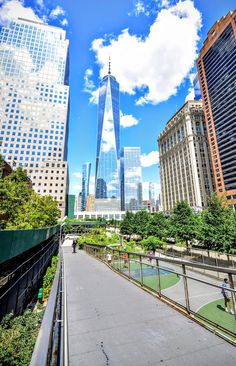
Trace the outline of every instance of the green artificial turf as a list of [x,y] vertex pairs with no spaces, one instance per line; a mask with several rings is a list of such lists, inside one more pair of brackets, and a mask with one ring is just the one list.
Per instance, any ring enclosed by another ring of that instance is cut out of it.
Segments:
[[224,303],[224,299],[219,299],[205,305],[198,310],[197,314],[199,314],[212,321],[216,323],[230,331],[235,333],[235,338],[236,336],[236,321],[235,316],[230,313],[227,313],[225,310]]
[[[172,286],[179,282],[180,278],[175,274],[174,273],[170,273],[168,274],[164,274],[160,275],[161,286],[161,290],[163,290]],[[157,291],[158,287],[157,275],[150,275],[148,276],[144,275],[143,278],[143,284],[148,287],[156,291]],[[116,269],[120,271],[124,271],[124,269],[127,275],[128,273],[128,264],[124,265],[123,261],[119,262],[113,262],[112,266]],[[139,271],[140,265],[137,263],[130,263],[131,277],[132,279],[132,271],[136,270],[138,269]],[[143,265],[143,270],[150,268],[151,267],[144,264]],[[137,281],[140,282],[140,278],[139,276],[133,278]]]

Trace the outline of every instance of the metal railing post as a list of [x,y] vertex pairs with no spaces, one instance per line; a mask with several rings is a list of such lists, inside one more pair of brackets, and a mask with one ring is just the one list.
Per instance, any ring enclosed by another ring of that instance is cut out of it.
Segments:
[[182,270],[184,277],[183,275],[184,288],[185,296],[186,308],[189,313],[190,311],[190,305],[189,298],[188,287],[186,273],[186,269],[185,264],[182,264]]
[[143,278],[142,263],[142,257],[140,254],[139,258],[140,268],[140,278],[141,286],[143,286]]
[[160,260],[156,259],[157,273],[157,291],[159,295],[160,297],[161,295],[161,283],[160,274],[159,261]]
[[128,270],[129,280],[130,278],[130,256],[128,252]]
[[[235,320],[236,318],[236,304],[235,293],[233,292],[231,293],[233,306],[234,314]],[[229,282],[231,290],[232,289],[234,289],[234,286],[232,273],[228,273]]]

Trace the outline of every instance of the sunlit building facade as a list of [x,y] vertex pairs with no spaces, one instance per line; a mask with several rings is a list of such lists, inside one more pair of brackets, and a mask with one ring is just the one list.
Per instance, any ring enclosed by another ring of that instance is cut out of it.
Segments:
[[187,201],[192,208],[196,210],[200,210],[207,206],[207,200],[214,190],[211,165],[210,161],[205,120],[201,101],[187,101],[184,105],[169,121],[158,139],[160,158],[161,196],[162,208],[164,212],[171,212],[178,201]]
[[214,24],[210,30],[201,50],[197,63],[199,79],[200,83],[207,129],[212,164],[216,189],[219,195],[225,194],[228,200],[228,203],[236,208],[236,11],[229,13]]
[[111,75],[109,66],[108,75],[103,78],[99,87],[98,121],[97,147],[95,181],[95,204],[96,210],[101,210],[110,208],[120,210],[120,128],[120,118],[119,95],[119,85],[114,76]]
[[140,156],[141,154],[140,147],[124,147],[121,151],[121,204],[122,210],[127,210],[134,211],[138,210],[142,208],[142,195],[139,190],[142,190],[142,177],[141,160]]
[[87,196],[89,196],[90,175],[91,169],[91,163],[87,162],[82,165],[82,211],[86,210],[86,202]]
[[5,160],[11,164],[15,162],[17,166],[23,166],[31,180],[35,191],[44,195],[50,195],[56,199],[63,215],[65,215],[66,198],[68,187],[67,146],[67,133],[69,101],[68,68],[68,50],[69,44],[64,30],[45,24],[23,19],[19,19],[1,28],[0,35],[0,151]]

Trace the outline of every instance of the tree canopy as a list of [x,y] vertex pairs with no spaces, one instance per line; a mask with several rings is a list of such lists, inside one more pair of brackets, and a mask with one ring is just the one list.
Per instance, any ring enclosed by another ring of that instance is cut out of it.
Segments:
[[52,226],[56,224],[58,219],[60,216],[60,211],[57,207],[57,202],[50,196],[42,196],[33,191],[30,187],[26,171],[21,168],[18,168],[9,175],[0,179],[0,209],[1,229],[25,229]]

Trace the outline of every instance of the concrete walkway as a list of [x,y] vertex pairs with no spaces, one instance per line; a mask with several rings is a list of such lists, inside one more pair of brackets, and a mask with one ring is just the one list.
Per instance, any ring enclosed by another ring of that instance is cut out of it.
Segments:
[[141,366],[154,365],[183,366],[232,366],[236,364],[236,348],[203,328],[112,271],[106,265],[91,257],[83,251],[78,251],[76,255],[71,253],[71,248],[64,246],[65,273],[67,281],[69,337],[69,357],[71,366]]

